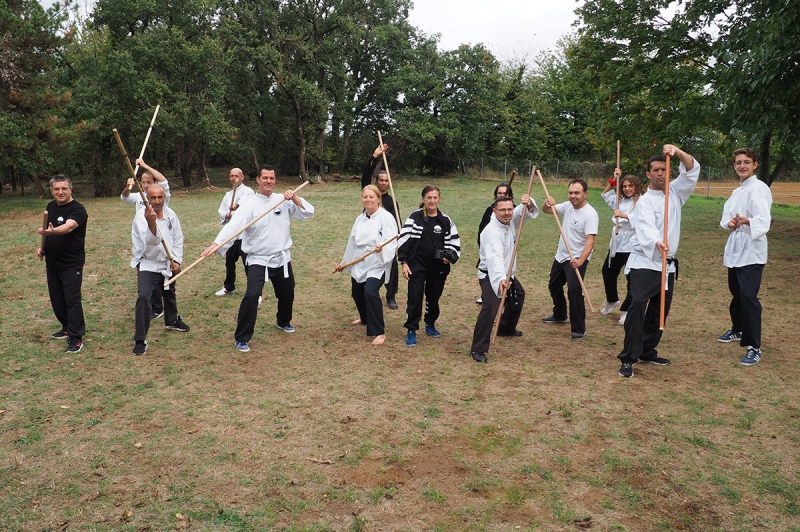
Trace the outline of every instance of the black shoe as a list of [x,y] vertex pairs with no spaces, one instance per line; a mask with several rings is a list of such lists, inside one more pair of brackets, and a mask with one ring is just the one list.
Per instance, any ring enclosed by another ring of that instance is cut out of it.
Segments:
[[151,312],[151,321],[159,318],[163,317],[164,313],[164,311],[163,310],[158,313],[154,312],[155,311]]
[[621,367],[619,371],[619,375],[628,378],[632,377],[634,373],[632,364],[628,363],[622,363]]
[[655,365],[664,366],[669,365],[670,361],[666,358],[656,356],[656,357],[648,359],[640,359],[640,362],[653,364]]
[[387,305],[390,309],[395,310],[397,310],[399,308],[394,298],[390,298],[392,299],[387,299]]
[[550,315],[550,316],[544,318],[541,320],[545,323],[553,323],[564,324],[569,323],[569,319],[556,319],[554,315]]
[[187,332],[191,328],[182,321],[179,315],[176,321],[173,325],[166,326],[167,331],[168,330],[182,332]]
[[68,333],[66,332],[67,331],[62,329],[58,331],[53,333],[52,332],[51,338],[56,339],[68,339],[69,337]]
[[69,338],[68,346],[65,351],[67,353],[78,353],[83,349],[83,344],[80,338]]
[[497,336],[506,337],[520,337],[523,335],[522,331],[518,330],[514,330],[513,332],[509,333],[502,333],[498,332]]
[[133,354],[137,356],[144,354],[147,350],[148,345],[146,340],[142,341],[135,341],[135,345],[133,349]]
[[575,332],[571,332],[571,338],[572,340],[584,338],[586,334],[585,332],[581,333]]
[[481,362],[485,363],[489,361],[486,355],[482,352],[476,351],[472,351],[471,354],[473,360],[480,363]]

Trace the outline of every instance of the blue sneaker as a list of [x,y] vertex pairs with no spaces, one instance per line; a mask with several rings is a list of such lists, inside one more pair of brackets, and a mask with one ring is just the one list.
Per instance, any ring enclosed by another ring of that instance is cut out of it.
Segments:
[[408,347],[414,347],[417,345],[417,341],[416,332],[413,330],[409,329],[405,339],[405,342]]
[[739,363],[744,366],[751,366],[757,364],[760,360],[762,354],[760,348],[748,347],[745,357]]
[[438,338],[441,336],[440,332],[435,329],[435,324],[426,324],[425,327],[425,333],[433,338]]
[[736,332],[730,329],[718,337],[718,341],[724,343],[729,343],[735,340],[741,340],[742,336],[742,332]]
[[292,333],[296,331],[295,326],[294,328],[291,324],[285,325],[287,326],[276,325],[277,327],[287,333]]
[[250,351],[250,347],[248,343],[246,342],[240,341],[236,341],[235,344],[236,348],[241,352],[248,352]]

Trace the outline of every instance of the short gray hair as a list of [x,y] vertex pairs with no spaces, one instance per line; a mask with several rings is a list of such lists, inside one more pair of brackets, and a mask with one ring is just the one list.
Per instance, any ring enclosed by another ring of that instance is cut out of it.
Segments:
[[71,181],[66,175],[62,174],[58,174],[51,178],[49,183],[52,188],[53,183],[60,182],[67,182],[70,188],[72,188],[72,183]]

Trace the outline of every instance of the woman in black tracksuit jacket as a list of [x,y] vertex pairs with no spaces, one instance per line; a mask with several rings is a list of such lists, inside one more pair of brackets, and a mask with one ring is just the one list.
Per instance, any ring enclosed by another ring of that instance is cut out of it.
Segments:
[[403,276],[408,280],[407,309],[407,320],[404,325],[408,330],[405,343],[410,347],[416,346],[416,331],[418,330],[423,307],[423,295],[426,301],[424,318],[426,334],[437,339],[441,334],[435,329],[435,323],[439,316],[439,302],[450,267],[460,256],[460,240],[456,227],[450,218],[438,210],[440,196],[438,187],[429,184],[422,191],[423,202],[420,209],[411,213],[402,228],[399,241],[398,257],[402,265]]

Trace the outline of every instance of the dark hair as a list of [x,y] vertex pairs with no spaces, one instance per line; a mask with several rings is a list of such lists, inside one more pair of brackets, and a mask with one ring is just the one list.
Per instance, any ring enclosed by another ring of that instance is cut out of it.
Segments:
[[754,163],[758,162],[758,156],[755,150],[746,146],[745,148],[741,148],[734,151],[733,156],[734,162],[737,155],[744,155],[751,159]]
[[70,188],[71,186],[72,188],[72,183],[70,179],[66,175],[62,174],[58,174],[54,176],[53,176],[50,181],[49,183],[51,187],[56,182],[67,182]]
[[506,192],[505,196],[509,197],[509,198],[513,199],[513,192],[511,188],[508,184],[509,183],[500,183],[495,187],[494,192],[494,196],[496,199],[498,192],[498,191],[501,187],[505,187],[506,188]]
[[514,204],[513,199],[512,197],[508,196],[500,196],[496,198],[492,204],[492,209],[496,209],[498,204],[504,202],[508,202],[508,201],[512,202],[512,206]]
[[627,174],[621,178],[620,185],[620,189],[627,180],[631,183],[634,188],[634,191],[631,197],[635,199],[642,194],[642,184],[638,176],[631,174]]
[[588,186],[587,182],[581,179],[577,178],[571,180],[568,185],[568,188],[572,185],[577,183],[581,185],[584,192],[587,192],[588,188]]
[[260,175],[263,170],[270,171],[274,171],[274,169],[271,165],[265,164],[264,164],[260,166],[258,170],[258,176],[260,176]]
[[378,177],[383,174],[387,174],[388,176],[388,172],[384,169],[380,169],[376,174],[376,181]]
[[666,156],[662,154],[661,155],[657,155],[653,156],[648,160],[647,165],[647,171],[649,172],[651,169],[651,164],[654,162],[666,162]]

